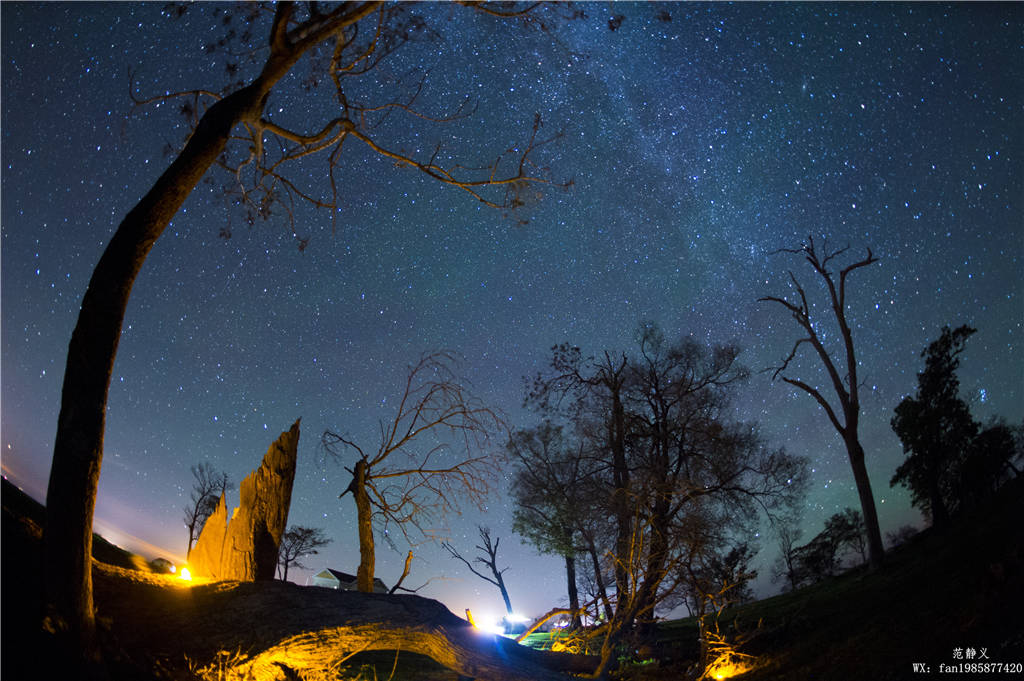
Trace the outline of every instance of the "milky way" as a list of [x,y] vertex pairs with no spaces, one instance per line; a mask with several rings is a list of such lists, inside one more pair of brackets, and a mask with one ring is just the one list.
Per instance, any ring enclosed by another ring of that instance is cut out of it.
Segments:
[[[441,36],[397,51],[380,77],[427,73],[420,108],[438,117],[469,97],[475,113],[447,128],[397,116],[387,131],[405,148],[427,154],[439,140],[465,165],[481,165],[526,138],[538,112],[546,134],[565,133],[539,156],[556,179],[574,180],[570,191],[547,190],[513,221],[450,188],[349,145],[342,167],[337,223],[322,211],[300,209],[294,232],[310,244],[300,252],[286,219],[246,227],[227,212],[217,186],[200,185],[151,253],[132,294],[111,388],[97,519],[115,541],[139,537],[166,555],[183,555],[187,536],[179,519],[191,485],[189,466],[207,459],[237,480],[253,468],[271,440],[301,415],[303,432],[290,523],[322,527],[335,542],[309,565],[354,571],[357,561],[353,502],[336,498],[348,481],[340,464],[325,462],[316,442],[327,427],[373,445],[379,419],[388,417],[409,365],[428,349],[453,349],[478,394],[522,427],[537,419],[522,409],[522,377],[544,369],[553,344],[568,341],[590,352],[630,348],[638,322],[656,320],[670,336],[741,344],[746,365],[761,370],[782,359],[799,333],[795,323],[756,298],[788,293],[788,269],[810,282],[799,260],[772,252],[814,235],[860,259],[869,247],[881,261],[851,277],[849,308],[864,382],[862,435],[884,532],[920,519],[903,492],[887,485],[903,454],[888,424],[896,403],[915,388],[920,352],[945,324],[976,326],[961,368],[962,391],[978,418],[1024,416],[1022,334],[1022,107],[1022,5],[850,4],[634,4],[583,5],[586,16],[544,32],[441,5],[416,6]],[[163,148],[180,144],[188,128],[172,104],[132,109],[130,82],[141,97],[190,88],[219,89],[226,81],[222,55],[203,50],[225,30],[202,6],[177,19],[161,14],[162,4],[2,4],[2,422],[3,472],[41,499],[49,468],[66,348],[88,278],[115,226],[169,162]],[[770,444],[810,457],[814,470],[803,520],[809,532],[857,498],[842,444],[811,400],[756,372],[736,403],[739,418],[760,421]],[[516,543],[508,503],[500,494],[485,515],[453,519],[454,541],[469,550],[479,521],[501,536],[512,604],[533,614],[566,597],[560,562]],[[410,581],[455,609],[500,610],[498,593],[438,550],[422,546]],[[313,114],[295,87],[270,101],[271,113],[300,126]],[[401,571],[404,549],[378,552],[379,576],[391,583]],[[313,185],[322,180],[322,165],[303,170]],[[821,380],[809,361],[799,368],[809,380]],[[231,219],[232,238],[217,237]],[[762,538],[766,560],[775,547]]]

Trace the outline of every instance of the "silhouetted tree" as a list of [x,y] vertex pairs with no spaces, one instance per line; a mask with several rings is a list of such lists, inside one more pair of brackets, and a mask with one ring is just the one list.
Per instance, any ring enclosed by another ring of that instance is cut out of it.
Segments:
[[846,507],[842,512],[834,514],[826,521],[826,531],[834,538],[840,558],[847,551],[855,551],[860,557],[861,563],[867,562],[867,549],[865,528],[862,516],[859,511]]
[[572,449],[566,441],[561,427],[546,421],[536,428],[515,432],[509,442],[509,449],[518,464],[512,483],[511,492],[514,500],[513,529],[542,552],[561,556],[565,563],[571,625],[574,630],[582,626],[576,571],[576,556],[581,551],[576,539],[581,529],[587,526],[586,516],[595,512],[594,504],[584,496],[588,488],[586,480],[589,474],[580,451]]
[[793,559],[797,566],[796,573],[800,580],[797,584],[811,583],[819,581],[824,578],[836,574],[839,563],[839,548],[834,536],[823,530],[806,544],[795,548],[793,552]]
[[966,341],[977,330],[965,325],[953,330],[944,326],[939,339],[931,343],[921,354],[925,361],[925,369],[918,374],[918,388],[915,396],[905,397],[897,407],[891,425],[903,445],[907,458],[897,469],[889,485],[900,484],[910,490],[912,503],[928,513],[935,527],[944,528],[949,524],[951,510],[955,509],[958,499],[955,489],[962,456],[970,448],[978,429],[967,404],[959,396],[959,382],[956,373]]
[[685,580],[687,584],[687,604],[692,616],[699,617],[706,613],[710,598],[719,594],[718,605],[724,608],[749,602],[754,599],[750,583],[757,578],[758,573],[751,565],[757,553],[757,549],[745,540],[731,545],[727,543],[723,546],[714,545],[695,555],[685,565]]
[[[609,502],[615,529],[615,555],[627,555],[633,540],[633,512],[629,498],[630,470],[626,455],[626,417],[623,399],[628,372],[628,360],[625,354],[614,355],[606,350],[601,358],[583,358],[580,348],[565,343],[552,347],[551,372],[546,375],[539,372],[533,380],[524,404],[547,412],[560,407],[564,399],[569,398],[569,409],[575,419],[581,419],[588,408],[596,412],[594,435],[607,457],[607,474],[610,484]],[[616,561],[614,571],[616,591],[628,590],[628,576],[625,565]]]
[[[760,297],[759,301],[776,303],[787,309],[806,335],[798,339],[780,366],[774,368],[773,379],[779,378],[811,396],[824,410],[830,422],[844,442],[858,492],[867,533],[869,562],[874,569],[881,565],[884,554],[876,507],[865,462],[865,454],[858,435],[860,411],[858,368],[852,334],[847,318],[846,284],[850,273],[879,261],[868,248],[865,259],[850,263],[838,272],[838,279],[833,269],[834,261],[849,249],[829,250],[826,243],[819,251],[813,239],[809,238],[799,249],[782,249],[778,252],[800,255],[808,262],[827,290],[829,308],[842,340],[842,358],[833,358],[825,344],[822,322],[812,315],[813,307],[803,287],[793,273],[788,273],[797,300],[774,296]],[[827,399],[821,389],[786,373],[804,344],[810,345],[827,374],[838,403],[837,408]]]
[[890,547],[893,548],[903,544],[918,534],[918,528],[908,524],[901,526],[895,530],[886,533],[886,539]]
[[284,534],[281,541],[278,560],[278,576],[283,581],[287,581],[289,567],[293,566],[303,570],[306,566],[301,563],[300,559],[308,555],[317,555],[320,548],[329,544],[332,540],[326,537],[321,528],[311,528],[303,526],[292,526]]
[[[68,633],[87,665],[97,660],[90,560],[93,515],[103,453],[103,437],[110,380],[131,288],[149,252],[198,182],[215,166],[227,170],[231,188],[230,200],[242,208],[249,222],[278,215],[293,219],[292,205],[301,201],[337,214],[339,190],[336,171],[345,141],[356,140],[370,153],[418,171],[489,206],[510,211],[522,204],[522,195],[549,181],[541,165],[532,162],[538,148],[549,141],[541,138],[539,117],[525,140],[508,155],[491,155],[492,163],[448,163],[449,153],[438,145],[418,156],[383,138],[382,118],[407,114],[421,127],[467,114],[461,107],[446,117],[432,118],[415,109],[422,83],[400,83],[377,104],[352,95],[361,80],[380,83],[376,68],[402,45],[429,34],[427,22],[408,5],[376,2],[302,3],[281,2],[272,7],[253,3],[241,11],[244,30],[226,29],[227,36],[214,45],[227,60],[228,83],[220,93],[206,88],[136,100],[137,104],[164,103],[180,96],[181,108],[192,124],[186,143],[146,195],[125,215],[89,279],[69,345],[46,504],[45,561],[49,630]],[[314,155],[324,160],[324,192],[311,191],[299,176],[288,177],[288,166],[302,165],[301,177],[309,178],[308,164]],[[538,6],[464,4],[497,17],[525,17]],[[240,81],[235,55],[250,55],[257,75],[247,83]],[[310,73],[303,81],[287,77],[301,61]],[[280,98],[269,108],[271,98],[282,91],[299,99],[297,108]],[[285,122],[299,120],[313,124],[308,130],[294,130]],[[320,121],[309,121],[311,110],[326,113]]]
[[970,446],[965,453],[958,478],[959,507],[964,508],[976,506],[990,496],[1008,479],[1020,473],[1013,462],[1020,458],[1022,451],[1019,437],[1015,433],[1015,429],[999,419],[995,419],[987,426],[982,428],[971,442]]
[[818,581],[825,577],[835,575],[841,566],[843,557],[849,550],[856,550],[860,555],[862,560],[866,560],[864,533],[864,525],[859,512],[849,508],[832,515],[826,520],[824,529],[806,544],[792,549],[789,560],[791,566],[790,581],[794,588],[804,583]]
[[719,511],[728,507],[734,524],[753,519],[758,508],[773,512],[790,504],[800,492],[804,461],[766,448],[755,427],[731,421],[725,416],[730,394],[747,375],[736,359],[739,350],[730,346],[708,348],[688,339],[668,344],[657,327],[649,323],[639,328],[635,355],[604,353],[602,360],[583,359],[578,348],[561,345],[553,349],[552,374],[535,378],[528,401],[548,410],[568,400],[567,415],[572,415],[591,442],[579,450],[606,490],[590,496],[594,514],[606,514],[614,527],[612,543],[604,549],[616,567],[613,615],[605,628],[598,675],[606,673],[614,662],[621,643],[639,623],[643,634],[662,600],[678,591],[680,567],[696,541],[703,541],[701,518],[725,516]]
[[776,582],[784,578],[790,590],[796,590],[804,580],[796,553],[802,532],[797,518],[784,518],[775,523],[774,529],[777,537],[780,554],[776,561],[773,573],[772,581]]
[[[503,575],[509,567],[498,569],[497,555],[500,542],[500,537],[492,539],[490,528],[477,526],[481,543],[475,546],[479,553],[471,562],[465,558],[447,541],[442,544],[452,557],[464,563],[472,573],[497,587],[500,592],[505,605],[507,615],[512,615],[513,611]],[[478,563],[486,567],[490,575],[485,574],[479,571],[474,567],[474,563]]]
[[351,491],[356,502],[360,555],[357,577],[359,591],[372,592],[375,566],[374,522],[385,532],[394,525],[410,540],[410,528],[430,537],[430,524],[457,510],[466,502],[482,509],[497,473],[498,458],[489,449],[491,436],[505,430],[503,418],[475,398],[454,373],[455,360],[449,352],[424,354],[415,366],[411,368],[393,420],[380,423],[381,441],[375,452],[365,450],[348,438],[331,431],[324,431],[321,444],[329,454],[340,458],[349,449],[357,455],[350,484],[339,498]]
[[220,497],[234,487],[226,473],[216,471],[210,462],[203,462],[191,468],[194,481],[190,497],[190,503],[184,507],[184,522],[189,531],[187,551],[188,556],[207,519],[215,510]]

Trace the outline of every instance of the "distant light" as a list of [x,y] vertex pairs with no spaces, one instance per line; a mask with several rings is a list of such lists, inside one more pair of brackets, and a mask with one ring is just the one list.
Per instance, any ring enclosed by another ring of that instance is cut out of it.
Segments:
[[177,568],[176,567],[176,566],[172,564],[169,566],[169,570],[171,574],[176,573]]
[[505,618],[508,622],[515,623],[525,623],[529,621],[529,618],[518,613],[514,613],[506,616]]
[[487,615],[474,617],[471,611],[467,607],[466,611],[467,619],[476,630],[492,634],[500,635],[504,635],[504,628],[493,616]]

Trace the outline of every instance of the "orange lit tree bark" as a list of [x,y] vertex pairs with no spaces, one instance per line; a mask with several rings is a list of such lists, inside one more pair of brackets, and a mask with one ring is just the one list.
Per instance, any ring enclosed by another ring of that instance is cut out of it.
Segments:
[[[825,244],[819,252],[812,237],[798,249],[783,249],[779,252],[802,255],[827,289],[829,308],[841,335],[844,356],[837,361],[830,355],[824,344],[805,291],[791,271],[790,278],[798,299],[794,302],[784,297],[764,296],[759,301],[775,303],[788,310],[806,335],[798,340],[780,366],[774,368],[773,378],[779,378],[811,396],[824,410],[830,422],[844,442],[859,496],[868,540],[869,565],[874,568],[881,566],[884,554],[876,507],[865,462],[865,453],[859,440],[858,429],[860,412],[858,370],[852,334],[846,316],[846,284],[850,273],[879,261],[868,248],[866,258],[847,265],[838,272],[838,281],[831,267],[834,260],[845,253],[846,248],[830,251]],[[835,409],[819,388],[800,379],[785,375],[791,364],[804,344],[810,345],[827,373],[839,406]]]
[[360,556],[357,580],[359,591],[372,592],[375,568],[375,545],[373,532],[375,523],[385,531],[394,525],[412,544],[412,533],[430,538],[434,533],[427,524],[458,511],[465,501],[482,510],[496,475],[498,459],[489,452],[491,436],[506,430],[501,417],[470,394],[453,372],[454,358],[447,352],[435,352],[424,355],[410,371],[393,421],[380,423],[381,441],[375,453],[368,453],[347,437],[331,431],[323,432],[322,444],[326,452],[339,459],[348,449],[358,455],[349,485],[339,498],[351,491],[356,501]]
[[[538,139],[539,119],[535,123],[529,142],[518,149],[513,160],[500,158],[484,168],[441,164],[438,152],[425,159],[400,153],[375,136],[374,119],[394,112],[414,114],[416,87],[381,106],[357,105],[345,98],[346,80],[366,74],[408,39],[416,24],[402,5],[354,1],[335,5],[279,3],[273,11],[260,72],[248,83],[233,84],[223,93],[201,90],[178,94],[188,98],[193,127],[187,142],[155,184],[127,214],[112,237],[91,276],[69,345],[47,497],[46,555],[48,626],[95,660],[93,603],[90,564],[93,513],[103,454],[103,440],[108,390],[125,312],[134,281],[152,247],[198,182],[215,166],[229,170],[240,202],[250,214],[268,217],[281,205],[286,215],[297,200],[321,207],[337,208],[336,168],[344,140],[351,137],[401,166],[414,168],[493,207],[515,208],[521,190],[546,180],[538,176],[529,156],[545,141]],[[290,130],[275,122],[266,105],[274,89],[304,56],[316,55],[324,82],[330,83],[335,116],[311,133]],[[285,176],[287,163],[316,154],[327,160],[328,198],[319,198],[300,189]],[[525,10],[487,11],[505,16],[521,16]],[[265,11],[253,4],[249,17],[259,19]],[[257,45],[246,45],[245,53],[259,54]],[[163,95],[153,100],[165,101],[179,95]]]

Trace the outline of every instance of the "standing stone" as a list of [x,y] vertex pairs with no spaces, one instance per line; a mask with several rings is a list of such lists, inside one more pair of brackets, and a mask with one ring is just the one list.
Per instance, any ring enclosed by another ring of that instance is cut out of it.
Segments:
[[229,579],[222,572],[221,568],[228,522],[225,497],[222,492],[215,510],[205,521],[199,536],[188,557],[189,568],[194,575],[214,580]]
[[244,581],[272,580],[275,574],[280,543],[286,527],[296,467],[299,424],[298,419],[288,432],[284,432],[269,448],[259,468],[248,475],[240,485],[240,502],[228,522],[226,516],[226,504],[223,494],[215,511],[207,520],[190,556],[190,567],[195,575],[217,580],[226,579]]

